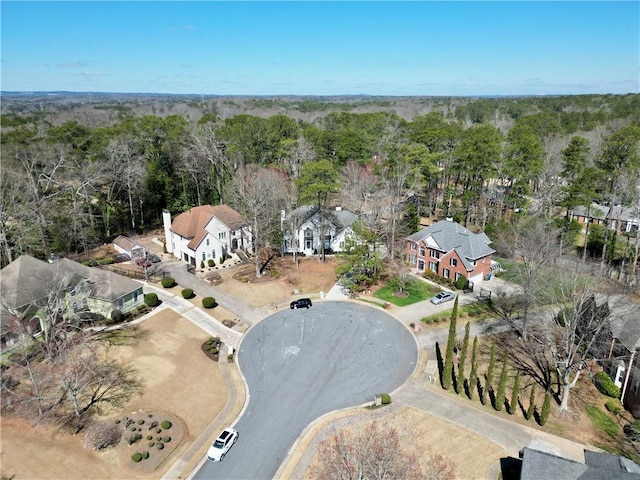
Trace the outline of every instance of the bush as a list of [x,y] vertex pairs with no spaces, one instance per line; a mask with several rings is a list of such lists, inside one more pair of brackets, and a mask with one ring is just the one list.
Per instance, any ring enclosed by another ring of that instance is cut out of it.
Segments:
[[162,450],[164,448],[164,444],[160,442],[156,444],[156,448],[159,450]]
[[207,261],[208,267],[210,267],[211,268],[215,266],[215,261],[212,259],[208,259],[208,263]]
[[138,452],[136,452],[131,456],[131,460],[136,463],[141,461],[142,459],[142,454]]
[[113,257],[109,257],[107,258],[103,258],[98,260],[97,263],[100,265],[109,265],[115,263],[115,259]]
[[142,435],[139,433],[134,433],[129,437],[128,442],[129,445],[132,445],[137,442],[142,438]]
[[162,442],[165,443],[169,443],[171,441],[171,437],[167,436],[166,436],[162,438]]
[[548,393],[546,393],[544,399],[540,415],[539,420],[540,425],[543,426],[546,424],[550,412],[551,404],[551,395]]
[[166,420],[161,423],[161,428],[165,430],[170,429],[172,425],[173,424],[169,421]]
[[125,320],[125,316],[121,310],[115,309],[113,309],[110,316],[112,322],[117,323],[121,323]]
[[142,455],[142,459],[147,459],[149,456],[149,452],[147,451],[143,451],[141,455]]
[[205,268],[205,264],[203,260],[200,263],[200,269],[204,269]]
[[195,296],[193,290],[189,288],[186,288],[182,290],[181,293],[184,299],[189,299],[194,297]]
[[144,302],[147,306],[152,307],[154,307],[158,305],[159,301],[158,297],[156,293],[149,293],[144,295]]
[[149,441],[148,443],[148,447],[151,448],[155,445],[155,442],[153,441]]
[[386,393],[382,393],[381,396],[381,402],[384,406],[385,405],[391,404],[391,397],[390,395]]
[[152,435],[148,435],[147,434],[146,439],[150,441],[151,439],[152,441],[153,437]]
[[138,425],[143,425],[145,423],[144,419],[139,419],[137,422]]
[[205,297],[202,299],[202,303],[203,307],[208,309],[211,308],[215,307],[217,305],[214,297]]
[[162,286],[165,288],[171,288],[175,286],[176,284],[176,282],[174,278],[170,277],[164,277],[161,281]]
[[608,400],[605,404],[606,409],[613,414],[617,415],[617,414],[621,413],[624,409],[619,399],[612,399]]
[[118,424],[106,423],[101,422],[99,423],[94,423],[85,429],[84,440],[84,445],[97,451],[105,449],[118,444],[122,435],[122,431]]
[[157,428],[155,432],[158,434],[159,434],[163,431],[162,430],[161,428]]
[[467,283],[467,280],[465,276],[463,275],[461,275],[455,282],[455,286],[457,290],[462,290],[466,287]]
[[606,372],[598,372],[594,377],[594,383],[598,390],[603,394],[613,398],[620,398],[620,388],[616,386],[613,380],[609,376]]

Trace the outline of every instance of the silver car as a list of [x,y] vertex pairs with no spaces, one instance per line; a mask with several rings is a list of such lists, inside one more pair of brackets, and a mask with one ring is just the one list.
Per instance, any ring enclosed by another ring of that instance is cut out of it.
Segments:
[[436,305],[450,301],[455,299],[455,294],[451,292],[443,291],[432,297],[430,301],[431,303]]

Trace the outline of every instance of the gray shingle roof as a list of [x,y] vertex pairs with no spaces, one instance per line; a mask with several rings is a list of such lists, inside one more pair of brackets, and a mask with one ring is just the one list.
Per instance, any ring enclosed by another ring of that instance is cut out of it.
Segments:
[[[335,225],[338,231],[351,226],[359,218],[353,213],[346,210],[329,210],[324,212],[323,213],[323,217]],[[291,212],[286,216],[287,220],[294,218],[301,224],[310,218],[315,214],[319,212],[316,206],[310,205],[305,205],[299,207]]]
[[476,234],[470,231],[458,223],[446,220],[442,220],[411,235],[407,239],[418,243],[424,241],[429,237],[433,239],[442,252],[449,252],[455,250],[461,258],[467,269],[472,269],[470,262],[495,253],[488,245],[492,242],[484,232]]

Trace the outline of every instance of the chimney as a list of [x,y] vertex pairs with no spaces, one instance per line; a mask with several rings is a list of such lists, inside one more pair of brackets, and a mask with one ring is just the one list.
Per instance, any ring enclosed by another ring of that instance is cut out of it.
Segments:
[[170,229],[171,229],[171,215],[168,209],[163,209],[162,213],[163,219],[164,232],[165,240],[165,245],[168,253],[173,253],[174,249],[173,247],[172,236]]
[[453,217],[451,216],[447,216],[446,219],[446,221],[451,222],[453,222]]
[[342,207],[340,206],[336,206],[335,210],[338,211],[342,211]]

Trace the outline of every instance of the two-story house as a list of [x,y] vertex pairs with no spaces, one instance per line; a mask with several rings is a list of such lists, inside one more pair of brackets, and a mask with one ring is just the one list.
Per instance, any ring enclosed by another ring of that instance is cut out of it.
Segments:
[[495,251],[489,246],[491,241],[485,233],[473,233],[458,223],[448,220],[442,220],[413,234],[406,238],[405,255],[408,262],[412,267],[420,271],[431,270],[441,276],[455,281],[462,275],[471,282],[475,283],[484,279],[488,275],[492,273],[492,263],[491,258]]
[[348,238],[354,238],[353,225],[357,218],[355,214],[340,207],[331,210],[321,211],[315,206],[305,205],[294,210],[287,215],[283,213],[282,223],[284,232],[283,247],[284,253],[291,253],[295,252],[307,255],[319,254],[323,248],[325,253],[334,252],[340,252],[344,250]]
[[22,340],[22,335],[27,334],[34,337],[43,333],[49,326],[47,322],[54,311],[69,321],[79,321],[83,313],[88,312],[109,317],[114,309],[127,312],[144,302],[143,288],[140,283],[107,270],[88,267],[63,257],[51,263],[42,261],[28,255],[22,255],[1,270],[2,280],[0,287],[0,312],[1,344],[2,348],[10,348]]
[[172,222],[169,210],[163,210],[163,220],[166,250],[177,258],[195,266],[210,259],[217,263],[220,259],[238,250],[250,251],[252,247],[251,236],[251,230],[245,219],[236,210],[225,204],[213,206],[209,205],[195,207],[178,215]]

